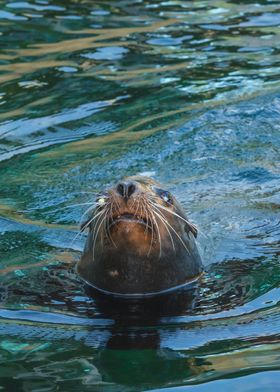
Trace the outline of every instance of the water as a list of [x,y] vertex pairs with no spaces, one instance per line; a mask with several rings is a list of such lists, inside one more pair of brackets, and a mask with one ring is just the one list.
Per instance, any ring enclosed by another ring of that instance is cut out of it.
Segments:
[[[31,2],[2,1],[0,13],[0,215],[0,298],[1,302],[0,385],[4,390],[41,391],[105,391],[190,390],[279,391],[280,367],[279,355],[280,339],[279,190],[280,98],[280,2],[267,0],[249,1],[110,1],[40,0]],[[200,228],[199,243],[206,271],[201,283],[189,290],[149,303],[118,303],[88,291],[75,274],[73,266],[80,256],[85,237],[75,238],[79,219],[87,207],[96,192],[123,176],[145,173],[159,180],[179,198],[191,218]]]

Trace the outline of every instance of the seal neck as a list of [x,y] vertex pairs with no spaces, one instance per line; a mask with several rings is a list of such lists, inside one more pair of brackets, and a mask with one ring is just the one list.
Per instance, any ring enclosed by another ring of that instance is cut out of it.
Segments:
[[177,290],[182,289],[188,286],[190,286],[191,289],[191,285],[195,283],[202,277],[203,273],[202,271],[200,274],[193,278],[188,280],[181,284],[159,291],[144,293],[131,293],[127,294],[123,293],[113,292],[103,289],[95,285],[94,285],[83,278],[81,277],[82,280],[88,285],[92,288],[104,294],[119,298],[134,299],[149,298],[166,294],[168,294]]

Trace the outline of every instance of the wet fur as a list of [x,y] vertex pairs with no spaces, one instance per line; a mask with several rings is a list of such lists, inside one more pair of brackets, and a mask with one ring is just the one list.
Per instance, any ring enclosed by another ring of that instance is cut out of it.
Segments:
[[137,176],[125,179],[135,186],[136,190],[131,197],[120,196],[114,187],[107,190],[97,199],[97,203],[90,218],[82,224],[82,230],[88,229],[89,233],[83,254],[77,266],[78,273],[89,283],[100,289],[119,294],[143,294],[159,292],[184,283],[200,274],[202,270],[202,265],[195,241],[197,230],[195,226],[189,222],[177,200],[168,193],[169,201],[159,196],[158,191],[162,189],[161,185],[150,178]]

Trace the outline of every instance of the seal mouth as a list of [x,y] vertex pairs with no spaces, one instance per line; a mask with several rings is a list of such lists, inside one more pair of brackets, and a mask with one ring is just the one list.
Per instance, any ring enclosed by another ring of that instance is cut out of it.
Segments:
[[153,229],[152,228],[152,223],[147,217],[143,217],[139,215],[135,215],[130,213],[125,213],[114,216],[110,219],[109,228],[109,229],[115,225],[121,222],[130,223],[136,223],[145,226],[145,228]]

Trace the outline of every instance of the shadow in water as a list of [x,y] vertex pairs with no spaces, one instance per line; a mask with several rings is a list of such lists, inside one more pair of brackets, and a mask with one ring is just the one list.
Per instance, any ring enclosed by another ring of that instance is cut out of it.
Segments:
[[173,315],[184,314],[194,309],[199,295],[199,283],[194,283],[194,284],[187,286],[183,289],[168,293],[147,298],[128,298],[119,298],[112,296],[103,294],[88,286],[85,287],[85,293],[90,297],[94,298],[98,312],[104,317],[107,318],[114,319],[116,325],[121,326],[146,326],[157,325],[161,317],[172,317]]
[[[86,289],[87,295],[94,297],[97,312],[104,317],[115,320],[104,348],[99,353],[94,364],[98,369],[104,380],[128,386],[139,385],[143,388],[153,388],[159,385],[179,385],[195,377],[196,379],[213,378],[213,372],[232,372],[240,370],[236,364],[240,362],[242,366],[249,367],[251,360],[257,362],[257,356],[246,353],[237,358],[233,351],[233,363],[231,355],[221,360],[218,352],[212,357],[212,348],[205,346],[199,349],[199,354],[185,346],[182,338],[182,349],[171,349],[167,339],[174,339],[174,334],[180,334],[194,336],[193,346],[199,347],[201,336],[210,338],[213,333],[219,341],[220,324],[224,324],[224,337],[221,341],[219,348],[223,353],[223,346],[227,350],[232,341],[234,350],[235,344],[230,333],[226,336],[227,326],[224,312],[244,305],[266,291],[268,286],[272,287],[277,266],[272,264],[265,265],[255,260],[242,261],[238,260],[232,260],[211,267],[202,281],[190,287],[169,294],[141,300],[125,300],[103,295],[88,287]],[[183,315],[183,321],[179,324],[174,324],[174,320]],[[218,318],[216,324],[211,322],[211,315]],[[248,319],[243,323],[251,325],[253,320]],[[237,318],[237,324],[243,320]],[[254,344],[262,342],[262,338]],[[168,320],[164,324],[161,320]]]
[[114,325],[111,330],[111,334],[106,343],[106,347],[100,351],[95,365],[98,369],[104,380],[128,386],[139,385],[143,386],[143,379],[147,385],[158,385],[162,382],[174,381],[183,370],[186,377],[189,373],[186,361],[175,351],[161,347],[161,330],[159,326],[161,317],[171,317],[175,314],[182,315],[192,311],[196,307],[196,302],[199,297],[199,284],[193,284],[192,286],[167,294],[145,299],[121,299],[103,295],[88,287],[86,293],[94,297],[98,311],[106,318],[114,319]]
[[[184,289],[152,298],[127,300],[106,296],[83,284],[67,265],[52,265],[47,269],[34,271],[21,279],[11,273],[6,275],[2,282],[6,288],[5,303],[25,302],[27,308],[16,312],[7,310],[12,317],[12,321],[6,323],[3,332],[12,339],[36,343],[47,336],[47,341],[59,351],[53,356],[54,366],[65,372],[78,355],[86,361],[79,365],[95,371],[90,382],[98,382],[96,374],[105,383],[104,390],[125,391],[143,390],[165,386],[190,384],[193,380],[201,382],[216,378],[223,374],[236,374],[244,368],[280,366],[276,356],[266,354],[272,347],[267,345],[279,341],[273,325],[277,326],[279,289],[278,290],[280,269],[278,259],[273,257],[269,261],[261,259],[243,260],[230,260],[210,266],[200,282]],[[264,345],[263,351],[249,350],[256,345]],[[49,355],[47,350],[39,352],[42,357]],[[68,351],[67,346],[70,342],[75,349]],[[42,370],[43,374],[49,371],[47,367]],[[49,314],[46,309],[53,310]],[[85,381],[89,375],[85,373]]]

